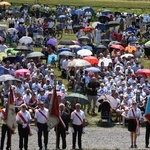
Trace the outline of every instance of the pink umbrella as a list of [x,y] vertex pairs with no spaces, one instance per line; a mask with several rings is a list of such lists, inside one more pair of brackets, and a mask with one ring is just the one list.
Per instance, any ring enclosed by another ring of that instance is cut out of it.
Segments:
[[46,43],[48,46],[50,44],[55,46],[57,43],[57,39],[56,38],[53,38],[49,39]]
[[79,45],[79,42],[78,41],[74,41],[73,39],[73,41],[75,45]]
[[16,77],[21,77],[19,76],[24,77],[25,77],[26,74],[31,72],[29,71],[31,70],[25,69],[19,69],[15,71],[14,74]]

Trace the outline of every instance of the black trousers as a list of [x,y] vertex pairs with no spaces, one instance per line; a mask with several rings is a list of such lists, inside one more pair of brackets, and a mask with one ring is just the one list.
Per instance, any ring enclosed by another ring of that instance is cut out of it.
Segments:
[[29,131],[28,127],[24,128],[23,129],[22,125],[18,124],[18,128],[19,138],[19,147],[21,150],[24,146],[24,148],[26,150],[28,149],[28,141]]
[[48,127],[46,123],[44,124],[42,124],[38,122],[37,124],[38,130],[38,145],[41,150],[42,148],[42,133],[44,136],[44,144],[47,149],[48,139],[48,132],[47,127]]
[[3,124],[1,130],[1,149],[0,150],[3,150],[4,148],[4,143],[6,134],[7,132],[7,144],[6,149],[9,149],[10,147],[10,135],[11,131],[7,125],[5,124]]
[[150,131],[150,124],[147,120],[146,124],[146,128],[145,141],[145,145],[148,146],[149,144]]
[[82,136],[82,132],[83,126],[81,125],[75,125],[73,124],[74,133],[73,134],[73,147],[71,148],[75,149],[76,147],[76,138],[78,133],[78,146],[80,150],[82,147],[82,139],[81,141]]
[[59,130],[61,129],[57,129],[56,133],[57,131],[57,148],[59,148],[60,140],[60,136],[62,140],[62,149],[66,149],[66,130],[63,129]]

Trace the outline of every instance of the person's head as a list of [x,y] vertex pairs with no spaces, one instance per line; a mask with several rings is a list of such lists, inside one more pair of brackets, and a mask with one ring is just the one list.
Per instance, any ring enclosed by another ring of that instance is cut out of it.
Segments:
[[43,111],[44,107],[44,102],[40,101],[39,104],[39,106]]
[[137,107],[137,102],[136,101],[132,101],[132,107],[135,108]]
[[76,111],[80,111],[81,105],[78,103],[75,105]]
[[26,111],[27,107],[27,105],[26,104],[22,104],[21,107],[21,109],[24,113]]
[[96,82],[96,77],[92,77],[91,80],[92,82]]
[[62,103],[59,104],[59,109],[61,112],[65,109],[65,105]]

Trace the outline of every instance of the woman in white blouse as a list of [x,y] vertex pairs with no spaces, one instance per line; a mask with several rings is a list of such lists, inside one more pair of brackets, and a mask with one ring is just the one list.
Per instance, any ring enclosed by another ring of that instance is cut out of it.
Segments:
[[131,148],[137,148],[136,139],[137,141],[137,135],[141,134],[140,133],[139,130],[140,132],[140,121],[142,118],[141,110],[137,107],[137,103],[138,102],[134,101],[132,102],[132,106],[128,112],[128,113],[127,117],[129,118],[128,131],[130,131],[131,144]]

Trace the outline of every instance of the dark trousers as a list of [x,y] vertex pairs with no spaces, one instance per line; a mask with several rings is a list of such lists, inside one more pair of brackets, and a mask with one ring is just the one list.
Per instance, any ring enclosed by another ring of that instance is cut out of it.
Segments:
[[19,147],[21,150],[24,146],[24,148],[26,150],[28,149],[28,141],[29,131],[28,127],[24,128],[23,129],[22,125],[18,124],[18,128],[19,138]]
[[147,120],[146,124],[146,128],[145,141],[145,145],[148,146],[149,144],[150,131],[150,124]]
[[48,130],[47,129],[48,127],[46,123],[45,124],[37,123],[38,131],[38,145],[41,150],[42,148],[42,134],[44,134],[44,144],[47,149],[48,139]]
[[82,142],[81,138],[82,136],[82,132],[83,126],[81,125],[75,125],[73,124],[74,133],[73,134],[73,149],[77,148],[76,147],[76,138],[78,133],[78,146],[80,150],[82,147]]
[[6,124],[3,124],[1,130],[1,149],[0,150],[3,150],[4,146],[4,142],[6,133],[7,133],[7,144],[6,149],[9,149],[10,147],[10,137],[11,135],[10,134],[11,130],[9,128]]
[[60,140],[60,136],[62,140],[62,149],[66,149],[66,130],[63,129],[61,130],[58,129],[56,132],[57,132],[57,148],[59,148]]

